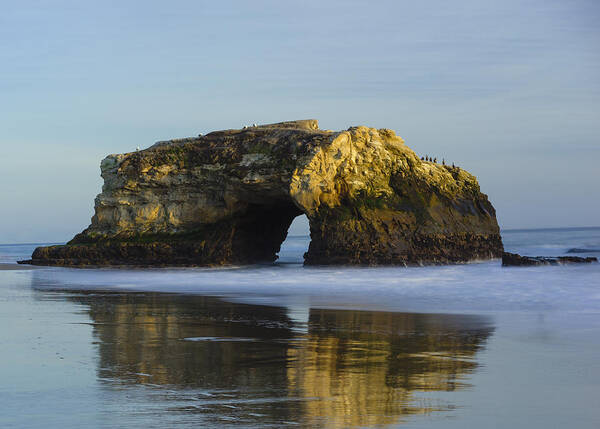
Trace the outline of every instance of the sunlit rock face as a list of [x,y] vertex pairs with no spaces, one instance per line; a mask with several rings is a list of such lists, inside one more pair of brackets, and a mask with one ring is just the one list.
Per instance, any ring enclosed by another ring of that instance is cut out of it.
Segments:
[[304,120],[233,130],[217,131],[201,137],[160,142],[143,151],[108,156],[100,163],[104,185],[95,202],[95,213],[90,226],[67,245],[38,248],[31,257],[34,264],[95,265],[125,264],[146,265],[206,265],[241,264],[275,260],[292,220],[305,213],[310,223],[311,243],[304,262],[308,264],[401,264],[444,263],[499,257],[503,250],[494,208],[480,189],[475,177],[461,169],[421,160],[392,130],[355,127],[339,132],[319,130],[317,120]]

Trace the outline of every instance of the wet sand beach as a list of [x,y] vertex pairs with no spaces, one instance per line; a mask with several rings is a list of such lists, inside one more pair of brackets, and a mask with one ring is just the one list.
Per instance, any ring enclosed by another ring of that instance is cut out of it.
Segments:
[[[0,264],[0,364],[1,427],[225,427],[264,428],[287,427],[412,427],[437,428],[491,427],[561,427],[596,428],[599,422],[600,372],[600,265],[502,269],[498,261],[452,266],[407,268],[303,268],[299,260],[306,238],[289,241],[279,264],[221,269],[76,269]],[[597,232],[582,231],[580,240],[574,232],[507,233],[506,240],[511,249],[554,252],[592,241]]]

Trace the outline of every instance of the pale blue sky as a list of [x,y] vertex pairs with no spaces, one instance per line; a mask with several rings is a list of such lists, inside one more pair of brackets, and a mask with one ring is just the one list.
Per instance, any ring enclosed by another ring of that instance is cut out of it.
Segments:
[[395,129],[418,154],[431,154],[456,163],[474,173],[495,206],[501,227],[510,228],[600,225],[600,25],[600,1],[509,0],[487,1],[255,1],[249,2],[207,1],[0,1],[0,243],[17,242],[66,241],[89,224],[95,195],[100,191],[99,162],[106,154],[130,151],[163,139],[188,136],[255,122],[264,123],[303,118],[318,118],[323,129],[343,129],[358,124]]

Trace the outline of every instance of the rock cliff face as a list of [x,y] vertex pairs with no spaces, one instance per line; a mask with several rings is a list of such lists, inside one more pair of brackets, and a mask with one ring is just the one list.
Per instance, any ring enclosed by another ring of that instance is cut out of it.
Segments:
[[304,214],[309,218],[311,242],[305,257],[305,264],[397,264],[448,263],[500,257],[503,249],[494,209],[472,175],[459,168],[422,161],[392,130],[355,127],[339,132],[319,130],[317,120],[304,120],[233,130],[217,131],[201,137],[160,142],[142,151],[108,156],[100,163],[104,186],[95,201],[95,212],[90,226],[65,245],[37,248],[32,257],[32,263],[58,265],[207,265],[242,264],[274,260],[294,217]]

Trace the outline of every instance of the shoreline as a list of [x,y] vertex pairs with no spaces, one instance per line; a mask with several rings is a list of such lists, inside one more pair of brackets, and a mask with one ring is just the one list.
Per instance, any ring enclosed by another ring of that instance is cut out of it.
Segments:
[[39,267],[31,265],[25,265],[19,264],[15,262],[16,263],[0,263],[0,271],[11,271],[28,270],[32,270],[39,269]]

